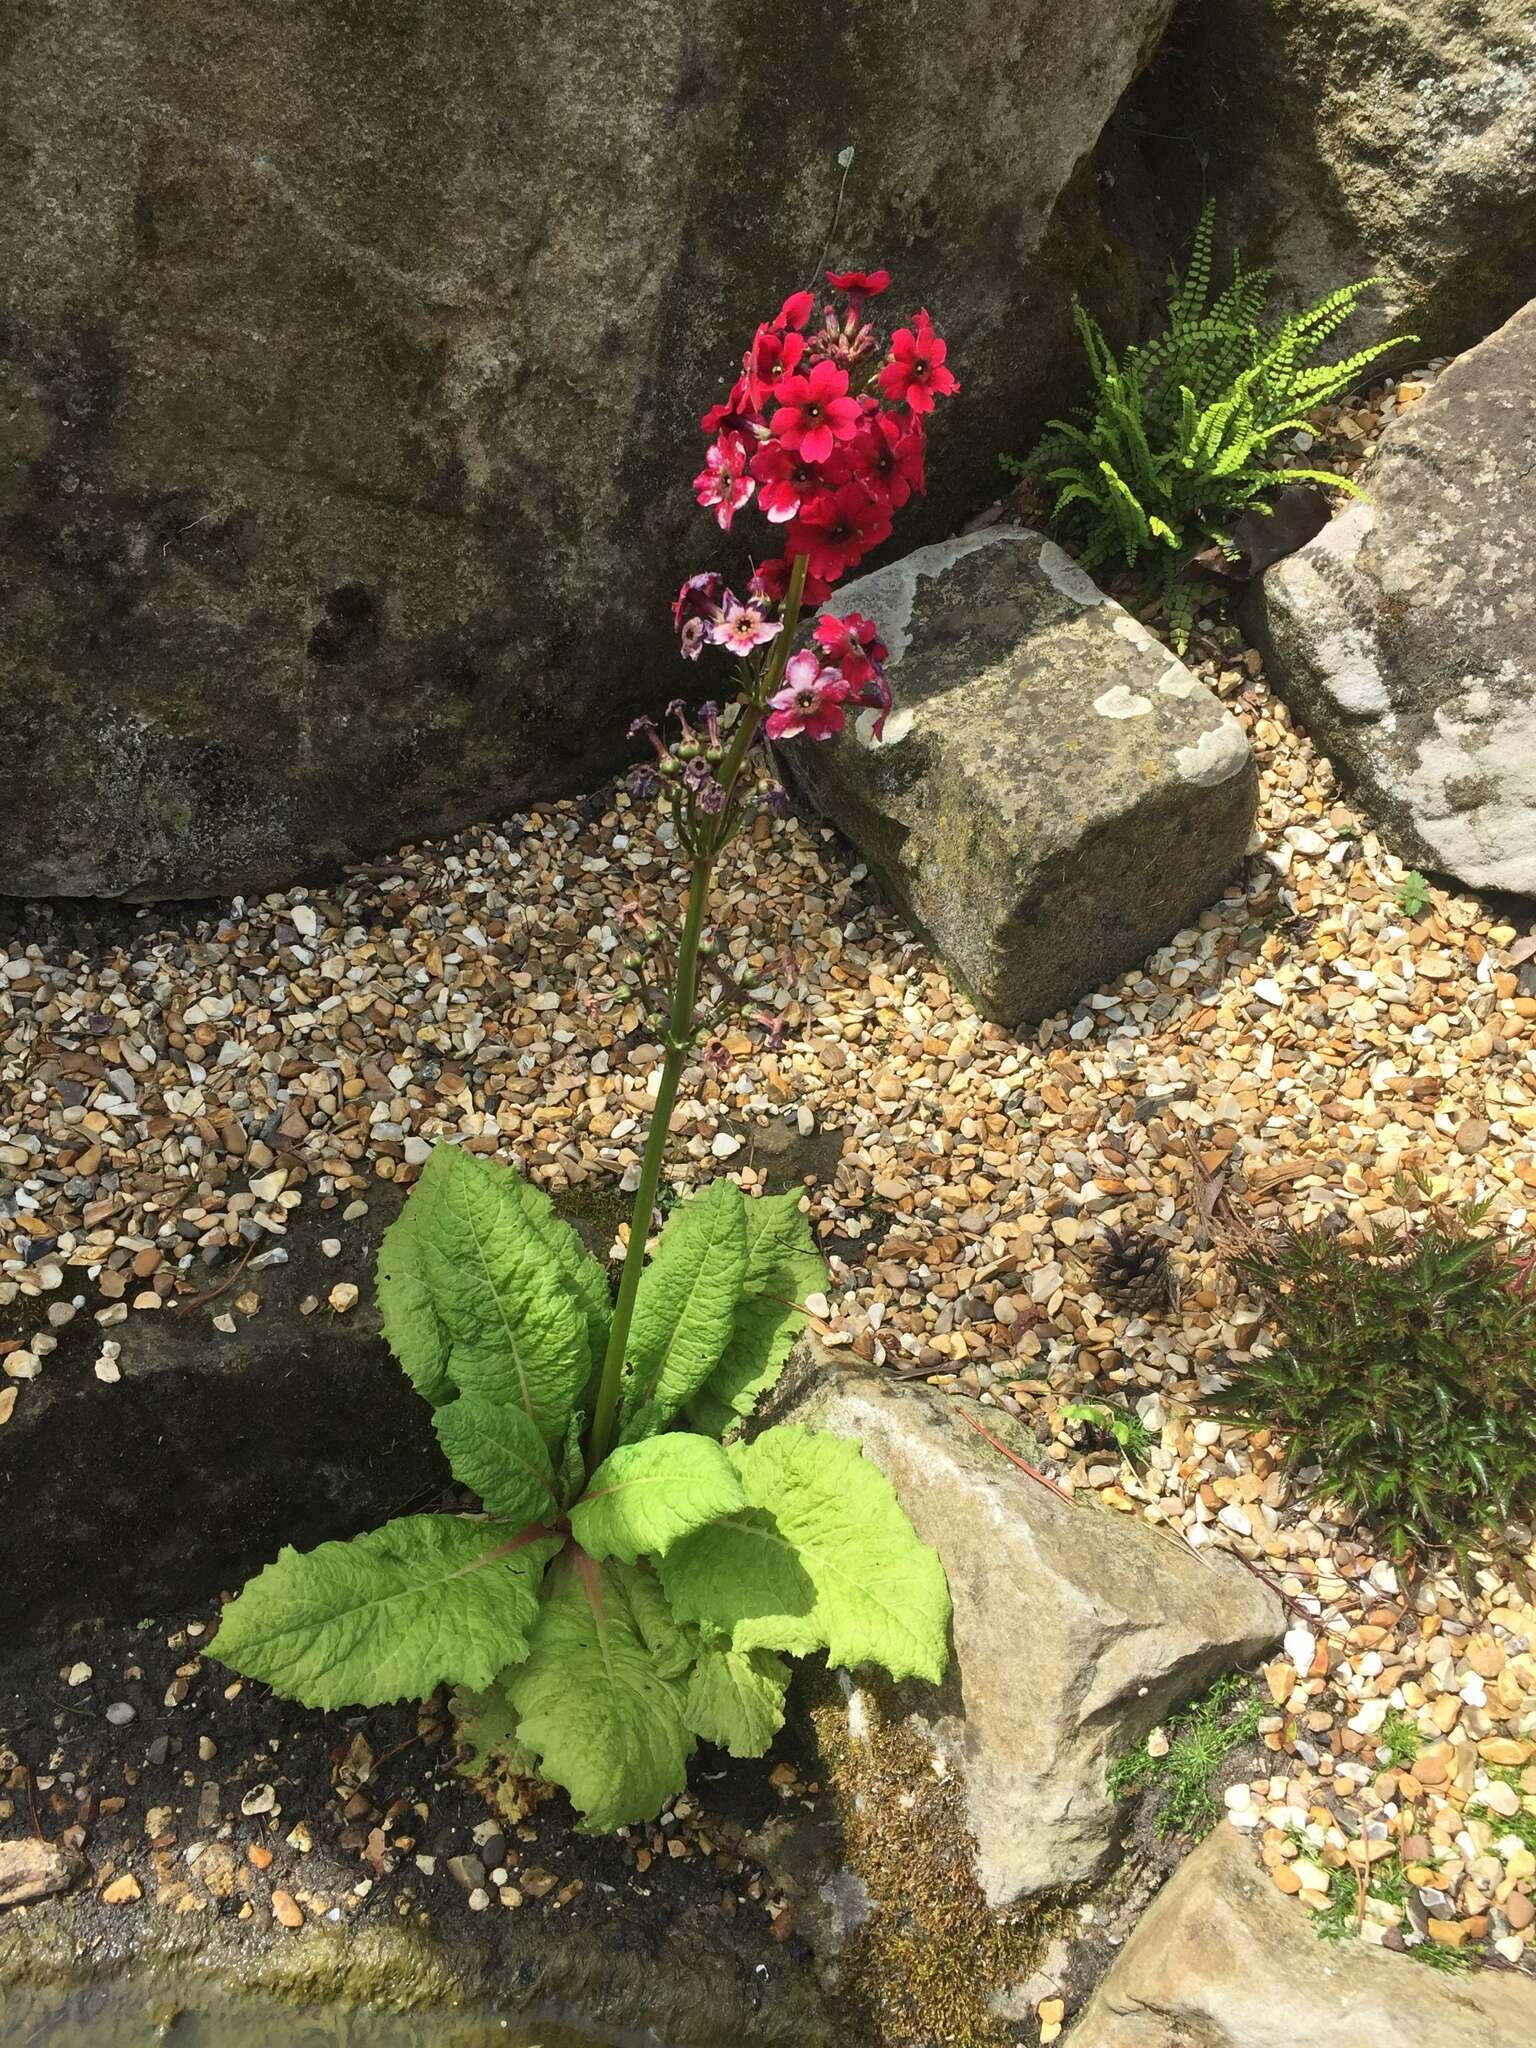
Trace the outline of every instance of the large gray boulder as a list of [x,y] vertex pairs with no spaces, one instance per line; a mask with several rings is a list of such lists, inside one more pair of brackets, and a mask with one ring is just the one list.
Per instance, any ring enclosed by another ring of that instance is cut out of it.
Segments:
[[1356,783],[1390,843],[1415,866],[1456,876],[1471,886],[1536,894],[1536,401],[1536,306],[1535,302],[1449,367],[1424,399],[1388,427],[1368,477],[1369,502],[1353,504],[1299,552],[1272,566],[1247,601],[1247,623],[1269,656],[1269,672],[1321,746]]
[[1182,1866],[1143,1918],[1069,2034],[1070,2048],[1303,2048],[1513,2048],[1536,2038],[1536,1980],[1483,1970],[1465,1976],[1441,1974],[1360,1940],[1319,1942],[1305,1909],[1279,1892],[1257,1862],[1252,1843],[1222,1823]]
[[833,609],[872,615],[884,631],[897,707],[876,745],[869,712],[838,742],[785,748],[785,766],[814,804],[845,832],[988,1017],[1013,1025],[1042,1018],[1141,961],[1220,895],[1244,856],[1256,805],[1257,774],[1244,733],[1211,692],[1055,544],[1030,529],[996,528],[927,547],[838,591]]
[[720,393],[754,323],[810,275],[828,227],[844,144],[858,148],[830,260],[889,264],[902,308],[927,303],[949,336],[967,396],[945,421],[930,503],[907,530],[940,532],[1077,374],[1067,312],[1074,287],[1126,304],[1134,268],[1107,246],[1088,157],[1110,111],[1160,33],[1173,0],[1109,0],[1080,16],[1044,0],[960,0],[930,21],[899,0],[842,9],[751,10],[732,0],[602,0],[556,8],[520,0],[329,1],[77,0],[7,9],[0,133],[0,740],[7,776],[0,891],[154,898],[262,886],[593,782],[617,760],[630,714],[665,702],[681,682],[665,608],[682,575],[712,559],[740,568],[746,549],[712,531],[691,500],[699,412]]
[[1383,278],[1339,339],[1342,347],[1407,331],[1421,336],[1420,354],[1450,353],[1479,341],[1536,291],[1536,12],[1527,0],[1193,0],[1116,124],[1117,139],[1135,138],[1158,202],[1169,203],[1185,233],[1207,191],[1218,195],[1220,238],[1240,247],[1249,266],[1274,265],[1281,296],[1306,302],[1343,283],[1379,275]]
[[[1025,1474],[966,1422],[958,1403],[935,1390],[845,1363],[805,1341],[752,1426],[793,1421],[856,1438],[889,1480],[920,1535],[938,1551],[946,1569],[954,1608],[951,1669],[942,1688],[912,1684],[900,1690],[906,1729],[920,1737],[926,1777],[958,1775],[979,1888],[989,1907],[1000,1909],[1101,1875],[1112,1857],[1120,1815],[1106,1788],[1106,1770],[1173,1709],[1235,1667],[1255,1663],[1285,1627],[1281,1604],[1256,1577],[1227,1557],[1195,1554],[1170,1533],[1095,1506],[1071,1505]],[[889,1699],[863,1704],[855,1691],[848,1706],[848,1741],[891,1716]],[[985,1428],[1021,1449],[1006,1417],[981,1408]]]

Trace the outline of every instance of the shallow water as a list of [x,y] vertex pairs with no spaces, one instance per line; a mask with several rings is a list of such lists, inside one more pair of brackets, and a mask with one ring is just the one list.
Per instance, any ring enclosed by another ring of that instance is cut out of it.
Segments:
[[0,2042],[7,2048],[153,2048],[164,2042],[171,2048],[652,2048],[652,2037],[578,2031],[567,2023],[498,2015],[491,2011],[448,2011],[395,2014],[368,2007],[297,2006],[276,1999],[228,1990],[216,1980],[175,1982],[162,1973],[129,1973],[82,1985],[23,1985],[0,1994]]

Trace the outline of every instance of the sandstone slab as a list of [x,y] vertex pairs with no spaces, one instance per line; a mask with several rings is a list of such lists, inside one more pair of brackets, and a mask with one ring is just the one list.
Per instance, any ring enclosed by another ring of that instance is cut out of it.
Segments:
[[1419,356],[1450,353],[1479,341],[1536,292],[1536,15],[1525,0],[1193,0],[1114,125],[1145,158],[1156,200],[1171,207],[1186,234],[1207,192],[1219,195],[1219,238],[1240,248],[1248,267],[1274,266],[1279,295],[1291,304],[1308,302],[1347,281],[1381,277],[1339,339],[1342,349],[1408,331],[1420,335]]
[[[903,1687],[907,1718],[945,1767],[963,1778],[965,1820],[975,1844],[977,1881],[994,1910],[1100,1874],[1111,1859],[1119,1815],[1104,1786],[1107,1768],[1176,1706],[1231,1668],[1255,1661],[1283,1630],[1283,1609],[1261,1583],[1229,1558],[1196,1555],[1170,1534],[1093,1507],[1069,1505],[1026,1477],[965,1423],[951,1398],[870,1369],[851,1368],[807,1342],[798,1349],[756,1425],[795,1419],[857,1438],[892,1484],[917,1529],[944,1560],[954,1605],[952,1668],[942,1688]],[[1010,1425],[992,1409],[979,1410],[994,1435]],[[849,1709],[855,1736],[862,1715],[855,1702]]]
[[672,697],[681,681],[666,600],[705,554],[739,571],[746,544],[719,543],[691,498],[699,413],[720,394],[755,323],[807,275],[830,220],[844,145],[858,149],[829,262],[888,265],[907,307],[927,303],[948,333],[968,391],[909,531],[941,532],[1066,393],[1072,290],[1133,305],[1135,269],[1105,236],[1088,156],[1114,104],[1165,25],[1173,0],[1107,0],[1079,20],[1047,0],[963,0],[916,34],[907,0],[758,16],[731,1],[602,0],[576,7],[378,0],[372,5],[82,1],[6,9],[0,151],[9,169],[0,238],[0,734],[8,774],[0,891],[151,899],[263,886],[594,783],[623,756],[629,715]]
[[1370,502],[1351,505],[1297,553],[1272,566],[1246,601],[1251,629],[1270,657],[1270,674],[1321,746],[1356,783],[1390,843],[1412,864],[1480,887],[1536,894],[1536,408],[1536,307],[1535,301],[1449,367],[1421,402],[1387,428],[1369,478]]
[[835,608],[873,615],[885,632],[897,705],[881,745],[872,743],[869,713],[837,743],[785,749],[785,765],[812,802],[846,834],[987,1015],[1011,1025],[1044,1017],[1140,962],[1219,896],[1246,852],[1258,781],[1247,739],[1213,694],[1052,542],[1027,528],[986,530],[925,548],[840,590]]
[[1305,1909],[1279,1892],[1257,1861],[1251,1843],[1223,1824],[1188,1858],[1142,1919],[1070,2032],[1071,2048],[1301,2048],[1513,2048],[1536,2037],[1536,1980],[1486,1970],[1464,1975],[1445,1975],[1358,1940],[1326,1944],[1317,1938]]

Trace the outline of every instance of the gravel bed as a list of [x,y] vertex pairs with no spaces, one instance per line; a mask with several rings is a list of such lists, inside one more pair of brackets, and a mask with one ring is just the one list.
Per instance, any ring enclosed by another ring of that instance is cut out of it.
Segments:
[[[1266,1678],[1276,1711],[1262,1730],[1275,1774],[1228,1799],[1285,1888],[1320,1908],[1350,1860],[1401,1847],[1413,1899],[1367,1905],[1366,1938],[1466,1944],[1529,1968],[1536,1822],[1536,1607],[1491,1560],[1469,1592],[1447,1576],[1406,1584],[1363,1534],[1292,1494],[1269,1440],[1194,1415],[1228,1355],[1266,1342],[1261,1318],[1200,1232],[1196,1166],[1242,1200],[1257,1224],[1399,1219],[1404,1169],[1457,1198],[1488,1197],[1493,1224],[1522,1231],[1536,1183],[1536,938],[1499,907],[1438,887],[1419,916],[1397,907],[1403,872],[1268,687],[1257,652],[1204,635],[1190,658],[1249,731],[1262,774],[1258,824],[1244,873],[1207,912],[1136,971],[1019,1038],[979,1018],[825,829],[761,817],[726,864],[717,901],[722,947],[779,984],[763,1001],[782,1042],[755,1027],[726,1033],[733,1065],[689,1072],[676,1115],[676,1188],[728,1171],[758,1189],[788,1141],[814,1143],[829,1166],[806,1190],[833,1279],[807,1306],[830,1343],[1024,1415],[1050,1444],[1058,1483],[1166,1527],[1175,1540],[1236,1550],[1280,1587],[1296,1624]],[[675,861],[622,791],[606,791],[350,872],[337,886],[236,900],[222,911],[72,914],[47,905],[14,918],[0,975],[0,1426],[48,1363],[54,1329],[80,1315],[101,1325],[102,1427],[111,1428],[114,1327],[221,1286],[241,1261],[277,1257],[300,1205],[356,1218],[378,1180],[410,1180],[438,1138],[513,1157],[554,1192],[632,1189],[661,1052],[614,971],[626,911],[675,901]],[[1176,1314],[1128,1318],[1095,1291],[1085,1252],[1118,1223],[1163,1235],[1174,1250],[1183,1300]],[[1318,419],[1313,458],[1363,470],[1381,422],[1421,394],[1434,368]],[[1084,1450],[1062,1407],[1091,1393],[1133,1404],[1158,1441],[1142,1470]],[[1413,1763],[1380,1741],[1389,1711],[1416,1731]],[[229,1287],[207,1313],[227,1331],[255,1297]]]

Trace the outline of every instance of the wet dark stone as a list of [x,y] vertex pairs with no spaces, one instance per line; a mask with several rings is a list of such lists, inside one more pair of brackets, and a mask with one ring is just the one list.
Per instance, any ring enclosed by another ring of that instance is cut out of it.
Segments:
[[[237,1315],[234,1336],[213,1329],[212,1316],[230,1311],[237,1289],[192,1311],[135,1316],[113,1329],[121,1379],[106,1385],[92,1372],[103,1334],[88,1317],[69,1324],[0,1436],[0,1525],[25,1553],[26,1570],[0,1573],[0,1640],[12,1631],[94,1617],[134,1619],[179,1611],[241,1581],[288,1542],[304,1548],[433,1503],[450,1479],[425,1406],[384,1345],[369,1282],[379,1237],[399,1206],[400,1195],[383,1185],[369,1192],[369,1217],[346,1227],[315,1211],[289,1231],[289,1261],[242,1277],[263,1303],[256,1316]],[[363,1301],[346,1317],[299,1315],[298,1302],[346,1276],[363,1283]],[[341,1235],[344,1255],[333,1263],[318,1251],[320,1236]],[[147,1707],[129,1685],[118,1696]]]

